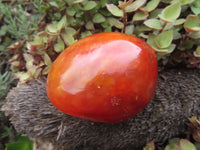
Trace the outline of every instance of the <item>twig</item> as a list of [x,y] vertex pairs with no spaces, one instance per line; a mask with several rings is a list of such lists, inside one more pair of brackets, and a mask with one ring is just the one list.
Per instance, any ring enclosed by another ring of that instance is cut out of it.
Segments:
[[123,22],[124,26],[123,27],[122,32],[125,33],[127,21],[127,15],[125,11],[125,9],[123,9]]

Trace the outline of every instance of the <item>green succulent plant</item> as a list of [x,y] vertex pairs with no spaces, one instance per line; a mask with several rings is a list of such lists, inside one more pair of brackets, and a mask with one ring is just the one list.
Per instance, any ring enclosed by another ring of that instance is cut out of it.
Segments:
[[[177,138],[171,138],[173,139],[169,140],[169,143],[165,146],[166,147],[161,149],[168,150],[197,150],[197,149],[199,145],[199,143],[196,143],[194,144],[189,141],[190,140]],[[151,142],[146,144],[146,146],[142,149],[145,150],[155,150],[156,148],[154,143],[153,141]]]
[[72,0],[58,1],[51,1],[40,4],[52,9],[47,9],[46,17],[46,21],[51,20],[52,22],[44,24],[43,28],[38,31],[38,33],[33,36],[33,40],[28,40],[26,43],[26,52],[20,52],[20,48],[24,47],[24,43],[19,44],[19,41],[9,47],[10,51],[14,52],[13,58],[10,61],[12,70],[20,80],[21,82],[25,82],[31,79],[46,75],[47,75],[52,63],[63,50],[78,40],[92,34],[100,32],[123,32],[127,34],[134,35],[146,41],[156,51],[158,59],[161,65],[183,63],[187,64],[187,67],[200,68],[200,48],[199,44],[200,34],[200,7],[199,0],[139,0],[119,1],[101,0],[97,1],[91,0],[80,0],[70,1]]

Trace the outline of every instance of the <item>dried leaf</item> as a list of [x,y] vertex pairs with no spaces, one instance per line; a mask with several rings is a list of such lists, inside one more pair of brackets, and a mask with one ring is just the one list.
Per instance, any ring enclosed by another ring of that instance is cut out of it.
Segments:
[[[127,1],[129,2],[123,2],[119,1],[120,4],[118,5],[119,8],[124,9],[134,1],[132,0]],[[122,3],[120,3],[120,2],[121,2]]]

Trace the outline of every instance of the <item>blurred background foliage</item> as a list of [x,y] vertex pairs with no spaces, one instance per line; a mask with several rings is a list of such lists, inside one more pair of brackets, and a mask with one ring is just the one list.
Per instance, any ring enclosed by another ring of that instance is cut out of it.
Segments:
[[16,1],[14,7],[10,7],[8,3],[1,1],[0,12],[3,16],[1,20],[0,32],[0,42],[2,43],[0,48],[1,56],[4,60],[7,57],[11,70],[20,82],[26,82],[32,79],[47,75],[52,63],[55,59],[64,49],[80,39],[93,34],[101,32],[121,32],[139,37],[149,43],[156,52],[160,68],[183,66],[190,68],[200,68],[200,0],[194,0],[133,0],[126,1],[106,0],[93,1],[91,0],[77,0],[73,1],[69,0],[39,1]]
[[[10,88],[14,86],[19,82],[24,83],[33,79],[48,75],[52,63],[63,50],[78,40],[92,34],[103,32],[121,32],[139,37],[148,43],[156,51],[160,70],[169,67],[183,67],[200,69],[200,0],[131,0],[127,1],[109,0],[19,0],[0,0],[0,106],[5,101],[5,97]],[[2,112],[0,112],[0,143],[4,143],[4,145],[0,144],[0,149],[4,147],[6,142],[13,142],[20,139],[13,128],[9,123]],[[174,139],[170,143],[174,146],[175,145],[180,147],[182,143],[188,145],[192,145],[187,141]],[[145,148],[151,150],[155,148],[153,143],[149,143]],[[198,150],[200,148],[199,143],[195,143]]]

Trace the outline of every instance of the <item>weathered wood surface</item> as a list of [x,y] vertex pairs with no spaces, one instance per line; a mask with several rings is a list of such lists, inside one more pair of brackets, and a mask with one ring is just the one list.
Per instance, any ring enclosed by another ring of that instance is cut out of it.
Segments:
[[45,90],[45,80],[39,80],[29,83],[26,85],[18,85],[18,87],[12,89],[7,96],[7,102],[2,108],[10,119],[17,131],[31,137],[54,142],[65,147],[65,149],[79,148],[85,146],[103,150],[132,148],[132,149],[144,146],[148,142],[153,140],[157,143],[161,143],[166,142],[169,138],[185,134],[187,118],[196,115],[200,114],[200,71],[196,70],[166,70],[168,71],[161,72],[159,76],[157,89],[153,100],[143,111],[134,117],[122,122],[113,124],[99,123],[84,120],[72,117],[57,110],[48,100]]

